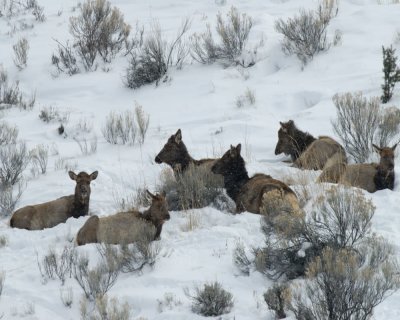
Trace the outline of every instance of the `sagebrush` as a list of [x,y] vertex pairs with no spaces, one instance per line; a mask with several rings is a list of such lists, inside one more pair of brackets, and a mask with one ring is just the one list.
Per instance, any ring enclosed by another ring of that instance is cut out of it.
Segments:
[[[288,308],[296,314],[296,319],[302,320],[339,319],[367,320],[372,318],[374,308],[400,287],[399,271],[397,262],[393,257],[393,250],[387,255],[381,254],[381,250],[388,253],[387,244],[378,241],[369,248],[367,255],[361,256],[354,251],[343,249],[337,250],[330,248],[325,248],[321,255],[310,263],[306,271],[307,281],[293,295],[292,301],[288,303]],[[380,256],[379,262],[374,256]]]
[[[325,193],[314,200],[312,208],[303,219],[288,214],[282,213],[276,216],[265,216],[262,221],[262,230],[265,236],[265,246],[261,248],[254,248],[254,264],[256,269],[272,279],[277,279],[284,276],[290,280],[304,275],[309,262],[321,255],[322,251],[327,247],[342,249],[356,250],[361,244],[372,236],[371,225],[371,220],[375,212],[375,208],[371,200],[365,198],[361,191],[341,186],[329,188]],[[240,267],[241,260],[237,261]]]
[[218,316],[230,312],[234,304],[233,298],[232,294],[224,289],[220,283],[216,281],[212,283],[206,283],[201,287],[195,287],[195,292],[192,296],[189,291],[190,290],[186,290],[186,294],[192,299],[192,310],[196,313],[200,314],[204,316]]
[[282,19],[278,19],[275,23],[275,28],[277,32],[283,34],[284,38],[282,42],[282,49],[287,55],[295,54],[305,66],[314,56],[320,52],[328,50],[330,46],[327,39],[327,28],[333,16],[337,14],[338,8],[334,1],[323,1],[316,10],[310,10],[308,11],[301,9],[299,14],[294,16],[293,18],[289,18],[285,21]]
[[166,192],[168,204],[170,210],[182,210],[196,208],[202,208],[209,205],[213,206],[218,209],[230,211],[232,207],[231,201],[224,191],[223,186],[223,181],[221,177],[212,173],[208,168],[191,164],[187,170],[176,175],[171,170],[166,170],[161,173],[160,184],[157,188]]
[[380,124],[380,103],[378,97],[365,98],[361,92],[349,93],[335,94],[333,100],[337,113],[337,118],[332,122],[333,128],[336,133],[341,139],[344,145],[346,152],[358,163],[362,163],[366,162],[372,150],[372,145],[376,133]]
[[184,37],[190,27],[190,23],[189,19],[185,19],[182,24],[175,39],[169,42],[165,40],[162,34],[160,26],[155,22],[153,22],[152,29],[143,42],[139,42],[140,45],[131,52],[125,77],[125,83],[128,88],[136,89],[147,84],[154,83],[158,84],[162,79],[166,81],[166,76],[168,71],[171,66],[175,66],[180,70],[188,54],[188,50],[186,45],[186,41]]
[[130,320],[132,316],[132,311],[130,305],[126,302],[121,304],[117,298],[113,298],[109,299],[107,295],[102,296],[90,303],[84,298],[80,301],[80,310],[81,320]]
[[64,45],[57,41],[58,45],[58,53],[52,55],[52,64],[56,66],[58,72],[65,72],[70,75],[78,73],[81,65],[87,71],[95,70],[98,64],[96,60],[100,59],[104,63],[110,63],[123,48],[129,45],[128,37],[131,29],[130,25],[125,22],[123,15],[118,8],[112,7],[110,2],[106,0],[87,0],[78,6],[78,15],[70,18],[69,31],[73,38],[73,42],[70,46],[68,42]]
[[191,54],[194,59],[202,63],[212,63],[218,60],[222,60],[231,63],[241,64],[238,58],[241,55],[245,48],[253,22],[252,18],[245,13],[241,14],[235,7],[231,7],[231,8],[227,15],[225,20],[220,12],[217,16],[217,21],[216,30],[219,40],[217,43],[214,39],[211,30],[210,25],[207,25],[207,30],[201,34],[194,34],[191,39]]

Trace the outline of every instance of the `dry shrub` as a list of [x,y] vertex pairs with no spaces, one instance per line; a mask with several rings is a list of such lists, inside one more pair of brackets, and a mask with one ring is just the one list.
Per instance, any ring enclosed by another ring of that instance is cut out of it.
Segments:
[[288,301],[290,301],[291,296],[290,295],[290,291],[289,287],[287,283],[280,284],[274,284],[272,288],[268,289],[268,291],[264,293],[264,299],[268,306],[271,311],[272,309],[275,313],[276,319],[282,319],[286,318],[285,308]]
[[197,213],[190,210],[184,212],[185,221],[181,226],[181,230],[185,232],[193,231],[199,227],[201,223],[201,216]]
[[113,298],[109,299],[107,295],[96,298],[92,304],[88,303],[88,302],[84,297],[80,302],[80,310],[81,320],[127,320],[131,319],[131,308],[127,302],[120,304],[117,298]]
[[176,298],[176,297],[173,293],[169,292],[165,292],[162,300],[158,299],[157,298],[158,306],[157,308],[160,313],[167,309],[168,310],[172,310],[173,308],[178,306],[182,304],[182,302]]
[[76,55],[72,46],[67,41],[65,45],[56,40],[57,44],[57,53],[52,53],[51,63],[56,67],[58,74],[65,73],[71,76],[80,72]]
[[219,43],[216,43],[213,38],[209,25],[207,25],[207,29],[205,33],[201,34],[194,34],[192,37],[192,47],[191,54],[194,59],[202,63],[212,63],[218,60],[224,60],[230,63],[239,63],[237,59],[242,53],[245,47],[253,23],[251,18],[245,14],[240,14],[236,8],[233,6],[227,14],[227,18],[225,21],[220,13],[217,16],[217,23],[216,30],[219,37]]
[[[400,287],[399,268],[392,251],[387,243],[375,238],[374,243],[369,242],[368,254],[360,256],[357,252],[345,249],[336,250],[328,247],[323,250],[322,254],[310,263],[306,271],[307,280],[293,296],[293,300],[289,303],[289,307],[299,320],[336,319],[351,319],[364,320],[371,319],[374,308]],[[377,255],[381,256],[379,261],[373,258]],[[391,254],[382,255],[381,251]]]
[[222,210],[230,210],[230,203],[228,196],[224,193],[223,186],[223,182],[221,177],[212,173],[208,168],[202,166],[190,165],[188,169],[185,172],[174,175],[171,170],[163,171],[160,180],[159,190],[164,190],[167,195],[167,199],[170,210],[184,210],[194,208],[202,208],[210,205]]
[[135,110],[137,126],[139,133],[139,144],[143,144],[145,139],[149,124],[150,116],[144,112],[143,107],[136,102],[135,103]]
[[400,131],[400,109],[395,107],[385,108],[383,112],[382,110],[381,119],[378,131],[375,139],[381,147],[388,146],[396,139],[397,139]]
[[63,289],[64,288],[60,288],[60,298],[64,306],[68,308],[71,308],[73,301],[73,292],[72,287],[70,287]]
[[5,235],[0,235],[0,248],[2,248],[6,246],[7,246],[8,242],[8,237]]
[[27,39],[25,38],[21,38],[14,46],[13,44],[14,56],[14,63],[17,67],[20,70],[24,69],[27,65],[27,61],[29,48],[29,44]]
[[9,125],[7,122],[1,120],[0,125],[0,146],[1,146],[9,144],[16,144],[18,133],[19,132],[17,127]]
[[336,94],[333,97],[333,101],[336,107],[337,113],[337,119],[332,122],[333,128],[336,133],[342,140],[346,151],[357,163],[364,163],[368,158],[372,150],[372,144],[380,123],[380,103],[379,98],[373,97],[368,99],[364,97],[360,91],[353,94],[352,93]]
[[[1,271],[0,274],[0,297],[1,297],[4,285],[5,279],[5,272]],[[0,315],[0,319],[2,316],[3,315]]]
[[18,181],[20,182],[17,182],[16,186],[4,186],[0,185],[0,217],[9,217],[14,211],[25,189],[26,184],[22,181]]
[[102,131],[103,135],[107,142],[114,144],[127,144],[134,145],[136,138],[137,132],[137,128],[134,121],[135,116],[133,112],[128,110],[123,113],[119,113],[112,111],[110,112],[109,116],[107,116],[105,125],[103,126]]
[[103,61],[109,63],[122,48],[127,41],[130,31],[130,26],[124,22],[123,14],[115,7],[111,8],[111,2],[104,0],[88,0],[79,6],[79,15],[75,17],[70,17],[70,32],[74,39],[74,47],[86,70],[91,70],[94,65],[96,57],[99,55]]
[[123,48],[130,46],[128,38],[130,33],[130,26],[124,20],[123,15],[117,7],[111,7],[111,2],[104,0],[87,0],[82,4],[78,5],[79,12],[78,16],[70,17],[70,32],[74,39],[71,46],[67,41],[65,45],[56,40],[58,47],[58,52],[52,55],[52,64],[56,66],[58,73],[65,73],[72,75],[80,72],[80,65],[87,71],[95,70],[97,66],[96,60],[100,59],[105,63],[110,63]]
[[72,267],[74,262],[76,258],[76,252],[72,246],[65,246],[59,255],[53,248],[50,248],[48,252],[40,261],[38,256],[37,258],[37,262],[39,270],[43,280],[46,281],[50,279],[54,279],[57,277],[61,282],[63,286],[67,276],[71,277],[72,273]]
[[118,262],[113,255],[106,255],[93,269],[89,269],[89,260],[87,256],[83,254],[78,254],[76,259],[74,259],[73,270],[74,277],[79,285],[83,290],[86,298],[91,301],[93,301],[98,298],[102,298],[111,288],[115,284],[120,271]]
[[253,263],[248,257],[246,253],[246,250],[244,244],[240,241],[238,241],[234,249],[233,254],[233,260],[235,265],[237,266],[241,273],[248,276],[250,273],[250,268],[252,267]]
[[23,98],[23,94],[19,87],[19,82],[17,81],[11,84],[8,83],[8,77],[7,73],[4,69],[0,67],[0,109],[3,109],[11,107],[16,106],[24,110],[31,110],[35,103],[36,97],[34,92],[31,97],[29,100]]
[[[304,208],[306,205],[312,198],[315,193],[315,182],[318,176],[316,172],[311,172],[308,170],[296,170],[296,172],[291,172],[284,175],[279,179],[291,187],[296,194],[301,208]],[[322,185],[318,185],[318,190],[321,193],[325,192]]]
[[192,310],[196,313],[200,314],[204,316],[218,316],[230,312],[234,304],[232,294],[227,291],[223,289],[222,285],[218,282],[212,283],[205,283],[203,287],[195,287],[195,292],[192,296],[187,288],[185,291],[186,295],[191,298],[192,302]]
[[190,28],[190,19],[184,19],[176,37],[173,41],[168,42],[163,38],[160,26],[155,22],[153,22],[152,29],[144,41],[139,41],[139,46],[130,52],[129,64],[126,70],[125,83],[128,88],[136,89],[144,85],[155,82],[157,86],[159,82],[166,75],[170,67],[174,65],[179,69],[181,69],[188,53],[184,36]]
[[0,188],[5,188],[13,186],[19,182],[22,178],[23,172],[31,160],[25,142],[20,142],[17,144],[11,144],[0,146]]
[[275,30],[284,35],[284,39],[282,43],[282,48],[285,53],[289,55],[295,54],[304,65],[313,59],[314,55],[322,51],[325,51],[329,49],[330,45],[327,40],[327,28],[332,18],[337,14],[338,10],[337,1],[330,1],[328,0],[321,3],[316,10],[305,11],[304,9],[301,9],[299,15],[297,15],[284,21],[283,19],[278,19],[275,23]]
[[257,270],[263,273],[272,279],[277,279],[284,275],[289,279],[296,278],[305,274],[308,263],[321,254],[325,247],[341,249],[357,249],[361,243],[372,236],[371,228],[371,220],[375,210],[371,200],[367,200],[361,191],[335,186],[330,189],[323,195],[316,199],[311,212],[304,217],[284,212],[276,216],[266,215],[262,221],[262,230],[265,236],[265,246],[261,248],[254,248],[254,264]]
[[30,156],[35,167],[41,170],[39,171],[43,174],[45,174],[47,169],[48,159],[48,153],[49,147],[42,144],[40,144],[30,151]]
[[250,106],[254,105],[256,100],[254,92],[248,88],[247,88],[244,94],[237,97],[235,103],[238,108],[241,108],[246,106]]
[[82,154],[86,156],[91,155],[97,152],[97,138],[95,134],[91,139],[90,137],[90,141],[85,137],[79,138],[75,137],[74,139],[75,141],[78,145],[80,149]]

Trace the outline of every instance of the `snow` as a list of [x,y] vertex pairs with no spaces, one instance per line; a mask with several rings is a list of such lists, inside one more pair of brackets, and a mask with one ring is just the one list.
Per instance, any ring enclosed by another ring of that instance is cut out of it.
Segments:
[[[154,158],[171,134],[181,127],[184,142],[195,159],[220,156],[232,145],[242,144],[242,153],[246,160],[249,173],[262,172],[281,180],[299,171],[288,167],[284,157],[274,155],[279,122],[294,119],[298,127],[313,134],[335,136],[331,123],[336,113],[331,97],[336,93],[360,91],[368,97],[380,96],[382,80],[382,45],[390,46],[399,27],[400,5],[379,5],[376,0],[340,0],[338,16],[328,26],[328,35],[331,40],[336,29],[343,31],[342,44],[317,55],[303,70],[297,57],[285,57],[280,48],[281,35],[274,30],[275,19],[291,17],[302,8],[311,9],[316,7],[318,1],[284,0],[227,0],[225,5],[218,5],[219,1],[169,0],[111,0],[124,14],[125,20],[133,26],[139,21],[148,31],[151,21],[157,20],[167,38],[172,38],[177,32],[184,18],[189,17],[193,21],[189,34],[204,31],[207,22],[214,28],[217,12],[226,13],[232,5],[253,18],[254,22],[248,46],[254,48],[263,36],[265,44],[258,48],[255,66],[247,69],[232,66],[227,68],[219,64],[201,65],[195,62],[185,64],[182,70],[170,69],[170,81],[133,90],[123,87],[123,77],[127,62],[126,57],[117,57],[107,72],[101,70],[69,76],[63,74],[54,78],[50,59],[57,46],[53,38],[63,42],[71,37],[68,32],[69,17],[77,13],[75,0],[39,0],[47,19],[44,23],[37,23],[30,14],[23,14],[11,20],[12,25],[22,18],[35,26],[31,29],[17,32],[11,36],[7,34],[11,27],[5,18],[0,18],[0,63],[8,73],[10,82],[18,80],[22,90],[28,94],[36,90],[37,103],[33,111],[21,111],[15,108],[2,112],[3,119],[18,126],[20,139],[25,140],[30,148],[40,144],[48,145],[52,149],[47,174],[33,177],[27,169],[28,184],[17,207],[44,202],[72,193],[74,186],[64,169],[56,170],[55,162],[62,157],[78,171],[99,171],[99,176],[92,184],[90,213],[105,216],[116,212],[115,192],[127,196],[143,185],[153,191],[165,165],[155,165]],[[122,274],[108,295],[129,303],[135,319],[201,319],[190,311],[190,299],[183,293],[185,288],[216,280],[234,295],[235,305],[231,312],[221,319],[274,319],[273,313],[267,310],[262,295],[272,283],[255,270],[248,276],[241,275],[233,264],[232,254],[238,240],[248,249],[263,243],[259,216],[248,213],[234,215],[211,208],[205,208],[186,212],[171,212],[171,220],[164,225],[160,243],[162,251],[153,269],[148,267],[139,274]],[[52,280],[43,285],[37,265],[37,256],[42,257],[53,247],[60,253],[88,218],[82,217],[43,231],[28,231],[9,228],[8,219],[0,219],[0,235],[8,237],[8,244],[0,250],[0,269],[7,273],[0,301],[0,316],[4,313],[4,319],[79,319],[79,301],[83,292],[74,279],[68,278],[64,286],[73,288],[74,300],[71,309],[64,308],[60,298],[60,281]],[[100,132],[110,111],[133,110],[137,101],[150,116],[150,127],[144,144],[132,146],[109,145]],[[393,243],[399,256],[400,212],[398,203],[400,184],[396,182],[394,191],[386,190],[366,195],[372,199],[376,207],[372,228]],[[82,119],[93,124],[93,132],[98,138],[97,153],[87,156],[83,155],[71,134]],[[70,116],[65,130],[70,134],[65,138],[57,134],[58,122],[44,123],[37,117],[42,107],[53,106]],[[399,291],[375,308],[374,319],[400,319]],[[14,66],[12,47],[22,35],[28,39],[30,47],[27,69],[20,71]],[[255,93],[256,104],[237,109],[235,102],[237,97],[244,94],[247,88]],[[171,309],[158,310],[157,306],[166,293],[172,293],[181,303]],[[189,231],[185,228],[190,213],[200,220],[199,226]],[[96,257],[97,251],[93,244],[78,249]],[[397,87],[389,106],[400,104],[400,95]],[[306,172],[311,182],[316,173]],[[393,45],[400,53],[400,42]],[[397,163],[395,170],[399,177],[400,168]],[[34,313],[29,312],[30,306],[34,306]]]

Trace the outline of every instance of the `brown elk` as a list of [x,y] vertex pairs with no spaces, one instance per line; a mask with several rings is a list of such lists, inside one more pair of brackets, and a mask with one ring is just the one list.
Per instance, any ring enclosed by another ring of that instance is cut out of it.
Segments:
[[90,217],[78,232],[77,237],[77,245],[83,245],[89,243],[125,244],[136,242],[139,237],[138,232],[142,231],[138,229],[138,224],[144,221],[155,227],[155,231],[154,240],[159,239],[164,222],[170,219],[167,202],[165,198],[165,193],[154,195],[147,190],[148,195],[152,197],[152,202],[150,208],[142,213],[138,211],[134,211],[120,212],[110,216],[100,218],[97,216]]
[[155,162],[159,164],[164,163],[168,164],[173,170],[175,174],[185,172],[189,168],[190,164],[194,164],[196,166],[205,166],[211,168],[216,159],[204,159],[196,160],[191,157],[188,152],[187,148],[182,140],[182,136],[181,129],[178,129],[176,133],[170,136],[167,142],[162,149],[155,158]]
[[[275,149],[275,154],[277,155],[283,153],[290,155],[293,162],[293,166],[298,168],[314,170],[322,170],[326,165],[330,158],[334,157],[336,162],[338,161],[347,163],[345,151],[343,147],[337,142],[331,138],[326,136],[321,136],[317,139],[308,133],[300,130],[296,127],[293,120],[289,120],[287,123],[280,122],[281,127],[278,132],[278,142]],[[332,162],[327,165],[332,165]]]
[[224,184],[228,194],[235,202],[237,212],[248,211],[254,213],[268,213],[265,207],[269,205],[266,201],[277,200],[284,203],[285,207],[289,209],[289,211],[297,213],[301,211],[299,205],[298,200],[293,190],[284,183],[278,180],[273,179],[271,176],[263,174],[256,174],[250,178],[245,167],[245,162],[240,154],[241,148],[241,143],[235,147],[231,146],[229,150],[217,161],[213,165],[212,170],[214,173],[221,174],[224,178]]
[[77,218],[88,214],[90,195],[91,193],[90,182],[98,177],[98,170],[89,175],[85,172],[80,172],[77,176],[74,172],[70,171],[68,173],[71,179],[76,181],[75,194],[59,198],[55,200],[40,204],[35,205],[31,205],[21,208],[14,212],[10,222],[10,227],[32,230],[41,230],[45,228],[50,228],[64,222],[71,217]]
[[373,146],[380,155],[380,160],[379,164],[375,163],[351,164],[347,165],[339,163],[332,168],[336,171],[335,175],[339,176],[338,181],[320,178],[326,173],[324,169],[317,181],[324,182],[339,182],[339,183],[364,189],[371,193],[384,189],[389,189],[393,190],[395,177],[394,168],[394,151],[398,145],[396,144],[392,147],[385,147],[381,148],[373,144]]

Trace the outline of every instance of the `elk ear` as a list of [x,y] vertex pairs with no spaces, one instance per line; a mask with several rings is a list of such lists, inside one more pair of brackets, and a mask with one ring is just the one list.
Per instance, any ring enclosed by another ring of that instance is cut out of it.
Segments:
[[164,190],[162,190],[160,194],[161,194],[161,196],[165,198],[166,196],[166,191]]
[[146,190],[146,192],[153,200],[155,197],[156,196],[149,191],[149,190]]
[[235,147],[231,145],[230,148],[229,153],[231,157],[235,157],[235,153],[236,151]]
[[241,144],[239,143],[236,147],[237,154],[240,155],[241,149]]
[[181,144],[180,143],[182,140],[182,136],[181,129],[178,129],[178,130],[175,135],[175,141],[177,144]]
[[282,132],[287,133],[287,129],[286,126],[288,125],[282,122],[278,122],[280,123]]
[[94,172],[90,174],[91,181],[96,179],[98,175],[98,171],[94,171]]
[[378,152],[379,153],[382,149],[374,144],[371,145],[375,148],[376,152]]
[[69,171],[68,173],[71,179],[76,181],[77,177],[77,176],[73,171]]
[[394,151],[396,148],[399,142],[398,142],[393,146],[390,148]]

